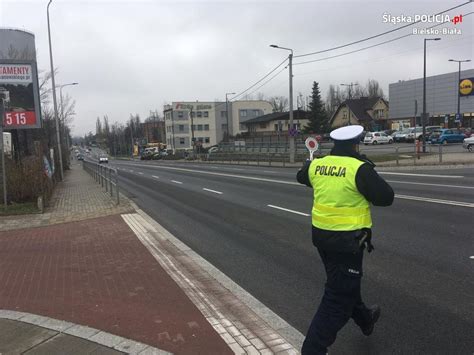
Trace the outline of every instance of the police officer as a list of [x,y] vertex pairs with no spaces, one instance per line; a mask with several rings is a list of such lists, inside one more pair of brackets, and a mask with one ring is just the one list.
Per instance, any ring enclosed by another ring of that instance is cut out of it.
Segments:
[[334,146],[329,155],[306,163],[297,173],[297,181],[313,188],[314,198],[312,212],[312,240],[319,253],[326,270],[327,279],[323,297],[307,333],[302,349],[302,354],[326,354],[329,346],[334,343],[338,331],[352,318],[366,337],[371,334],[380,315],[380,310],[378,306],[367,307],[363,302],[361,296],[361,286],[363,251],[366,246],[370,252],[373,247],[370,240],[372,223],[370,208],[370,203],[376,206],[388,206],[393,203],[394,193],[392,189],[377,173],[372,162],[357,152],[357,147],[363,130],[363,126],[353,125],[333,130],[330,135],[334,142]]

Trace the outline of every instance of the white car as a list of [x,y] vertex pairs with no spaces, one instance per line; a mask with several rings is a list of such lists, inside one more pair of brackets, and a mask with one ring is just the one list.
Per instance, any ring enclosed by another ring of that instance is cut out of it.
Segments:
[[99,163],[108,163],[108,157],[106,156],[100,156],[99,159]]
[[474,135],[473,137],[467,138],[466,137],[463,141],[463,148],[468,149],[468,151],[473,152],[474,152]]
[[393,142],[393,138],[389,135],[383,132],[368,132],[365,136],[363,141],[365,145],[372,144],[374,145],[379,144],[386,144],[384,143],[392,144]]

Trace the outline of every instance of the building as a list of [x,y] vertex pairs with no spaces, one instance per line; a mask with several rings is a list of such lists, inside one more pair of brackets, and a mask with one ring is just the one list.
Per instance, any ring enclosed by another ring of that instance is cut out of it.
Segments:
[[336,128],[353,124],[358,124],[363,126],[366,131],[375,131],[389,129],[389,105],[387,101],[380,97],[375,97],[371,98],[367,97],[362,97],[355,99],[349,99],[340,104],[329,121],[332,128]]
[[[174,102],[170,105],[165,105],[164,110],[166,142],[169,148],[176,150],[188,150],[193,148],[193,138],[196,146],[201,146],[205,148],[215,145],[222,141],[226,136],[226,134],[235,135],[243,132],[247,128],[242,124],[248,120],[262,115],[272,110],[271,105],[267,101],[257,100],[245,100],[241,101],[225,102]],[[227,120],[227,109],[229,113],[229,117]],[[230,128],[228,131],[228,124]]]
[[[460,111],[462,118],[461,122],[456,122],[455,115],[457,113],[458,77],[458,71],[432,76],[426,78],[426,112],[430,115],[426,125],[440,125],[448,127],[454,127],[458,126],[469,127],[473,127],[474,121],[474,96],[472,90],[472,81],[474,77],[474,69],[461,71],[461,82],[465,79],[471,78],[471,90],[470,95],[460,97]],[[400,81],[396,83],[389,84],[389,93],[390,105],[389,116],[392,126],[395,130],[400,126],[409,126],[420,125],[420,118],[423,108],[423,78],[419,78],[414,80]]]
[[[250,137],[270,135],[287,134],[290,127],[289,122],[289,112],[275,112],[248,120],[244,123],[247,128],[249,138]],[[302,110],[295,110],[293,113],[293,127],[299,131],[309,124],[309,113]]]
[[144,137],[147,143],[165,143],[166,141],[165,127],[165,123],[163,119],[158,119],[158,117],[151,117],[141,124],[143,132]]

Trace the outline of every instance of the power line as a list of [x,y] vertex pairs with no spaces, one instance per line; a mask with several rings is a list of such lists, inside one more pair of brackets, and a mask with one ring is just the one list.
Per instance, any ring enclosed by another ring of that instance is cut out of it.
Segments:
[[274,72],[289,59],[287,58],[285,58],[282,62],[269,72],[267,74],[252,85],[246,89],[232,97],[232,101],[236,100],[237,98],[241,96],[264,80],[265,79]]
[[267,84],[275,78],[282,72],[287,69],[287,66],[286,66],[279,71],[276,74],[266,81],[261,85],[249,93],[247,94],[250,95],[252,94]]
[[[332,56],[313,60],[296,63],[292,64],[295,65],[299,65],[328,60],[347,55],[372,48],[385,44],[399,40],[414,35],[413,33],[410,33],[405,35],[398,37],[385,41],[369,46],[361,48],[351,51]],[[439,26],[448,22],[450,21],[446,21],[432,26],[425,29],[426,30]],[[474,12],[470,12],[463,15],[461,16],[466,17],[474,13]]]
[[[352,42],[342,45],[323,50],[299,55],[295,55],[294,58],[302,57],[319,54],[339,49],[356,44],[360,43],[389,34],[414,25],[417,23],[421,22],[421,20],[416,21],[391,30],[375,35],[368,37]],[[472,0],[469,1],[435,14],[430,16],[439,15],[466,5],[472,3]]]

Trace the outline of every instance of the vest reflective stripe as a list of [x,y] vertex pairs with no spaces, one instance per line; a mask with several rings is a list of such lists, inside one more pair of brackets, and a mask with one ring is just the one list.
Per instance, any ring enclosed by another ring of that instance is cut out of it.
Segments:
[[369,203],[365,198],[357,189],[355,178],[357,172],[363,162],[351,157],[333,156],[330,155],[323,158],[314,160],[311,164],[309,170],[309,178],[313,187],[314,193],[314,202],[312,212],[312,224],[316,227],[321,229],[337,231],[347,231],[368,228],[372,226],[371,216]]

